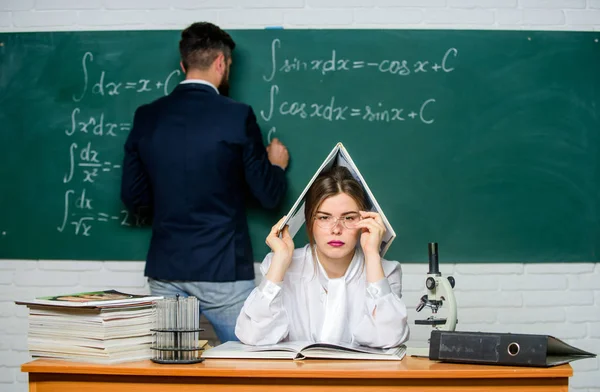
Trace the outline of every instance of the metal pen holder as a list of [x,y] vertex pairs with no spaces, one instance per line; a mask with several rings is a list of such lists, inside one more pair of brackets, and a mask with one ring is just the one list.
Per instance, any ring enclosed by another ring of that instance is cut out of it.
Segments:
[[202,362],[201,353],[204,347],[200,347],[199,338],[199,333],[205,330],[198,327],[200,318],[198,301],[196,297],[180,297],[178,295],[175,297],[167,298],[156,301],[156,318],[155,327],[151,330],[155,332],[154,339],[154,344],[150,347],[153,351],[152,361],[157,363],[166,364],[189,364]]

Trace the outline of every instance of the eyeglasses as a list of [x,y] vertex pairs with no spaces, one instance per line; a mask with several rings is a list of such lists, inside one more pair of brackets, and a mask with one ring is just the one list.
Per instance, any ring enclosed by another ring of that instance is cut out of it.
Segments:
[[319,214],[314,218],[318,226],[325,229],[331,229],[337,226],[338,222],[341,222],[343,226],[347,229],[355,229],[361,219],[360,214],[356,213],[345,215],[340,217],[336,217],[329,215]]

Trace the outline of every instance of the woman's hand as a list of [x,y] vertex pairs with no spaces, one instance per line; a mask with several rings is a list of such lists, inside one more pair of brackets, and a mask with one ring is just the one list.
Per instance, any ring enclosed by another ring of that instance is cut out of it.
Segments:
[[381,216],[375,212],[359,211],[361,219],[357,226],[357,227],[361,229],[361,236],[360,240],[361,246],[365,255],[372,255],[379,254],[380,245],[386,230]]
[[270,247],[273,252],[273,256],[269,270],[266,276],[266,278],[275,283],[282,281],[283,277],[291,262],[294,249],[294,245],[293,240],[289,232],[289,227],[286,225],[282,231],[282,237],[280,238],[278,234],[278,229],[285,218],[285,215],[272,228],[266,239],[266,244]]
[[385,277],[382,265],[381,266],[380,247],[384,235],[386,231],[385,226],[381,217],[378,213],[374,212],[359,211],[361,219],[357,227],[361,229],[361,236],[360,241],[365,257],[367,280],[370,283],[375,283]]

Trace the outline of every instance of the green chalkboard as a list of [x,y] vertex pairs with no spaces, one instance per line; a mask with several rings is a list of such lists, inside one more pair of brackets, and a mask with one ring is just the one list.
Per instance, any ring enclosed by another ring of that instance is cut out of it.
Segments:
[[[291,154],[289,195],[279,211],[265,212],[248,205],[255,260],[261,260],[267,251],[263,238],[279,216],[285,213],[336,141],[343,141],[398,234],[387,256],[403,262],[425,262],[428,242],[438,242],[442,262],[481,262],[600,261],[600,33],[512,31],[287,30],[235,30],[230,32],[237,42],[232,79],[232,97],[253,105],[266,141],[275,135],[287,144]],[[144,260],[150,231],[127,214],[118,198],[122,149],[136,107],[170,92],[182,78],[178,65],[178,31],[116,31],[112,32],[0,33],[0,259]]]

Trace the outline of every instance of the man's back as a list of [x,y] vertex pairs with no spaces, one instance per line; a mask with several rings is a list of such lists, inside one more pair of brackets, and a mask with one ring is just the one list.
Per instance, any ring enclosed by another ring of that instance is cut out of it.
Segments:
[[[140,187],[123,187],[123,199],[128,206],[150,204],[153,211],[153,232],[146,265],[146,275],[157,279],[197,281],[228,281],[254,279],[252,254],[245,213],[245,198],[248,188],[264,207],[271,208],[279,203],[286,190],[284,171],[269,162],[255,118],[250,107],[219,95],[212,86],[198,83],[186,83],[178,86],[170,95],[138,109],[128,144],[132,147],[135,143],[150,188],[145,190],[149,195],[140,195]],[[128,174],[124,164],[124,183],[136,184],[135,173]]]

